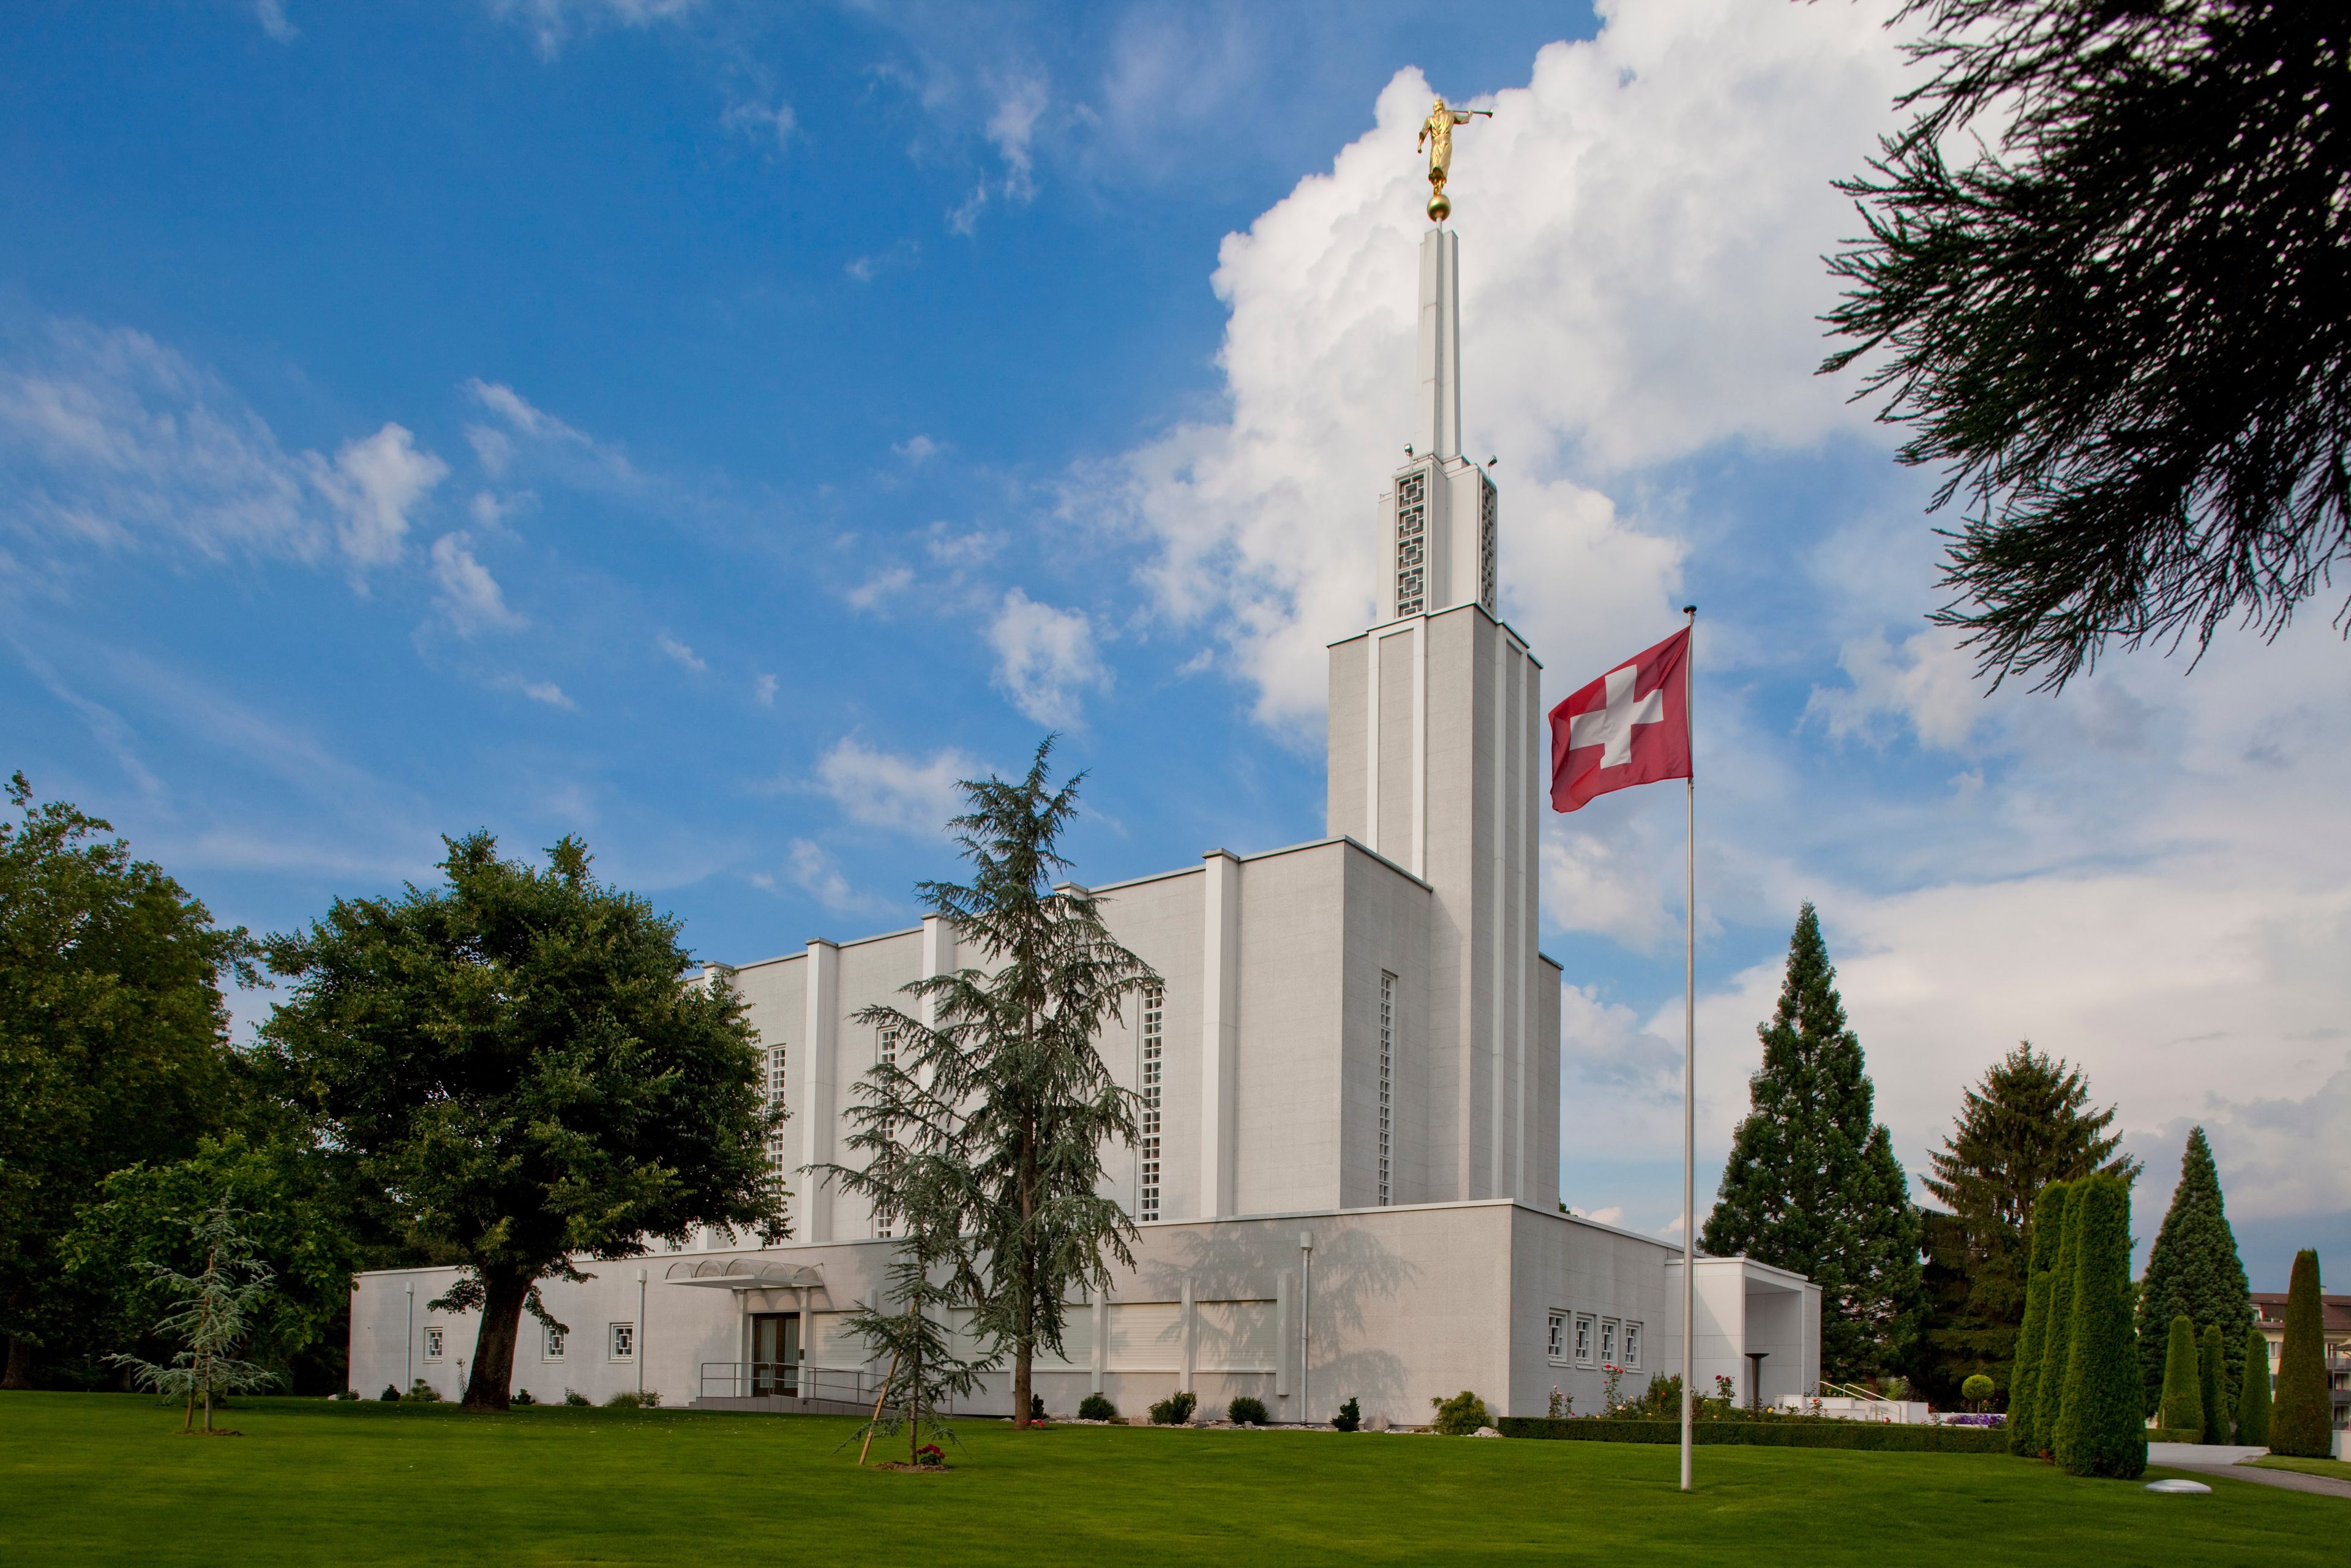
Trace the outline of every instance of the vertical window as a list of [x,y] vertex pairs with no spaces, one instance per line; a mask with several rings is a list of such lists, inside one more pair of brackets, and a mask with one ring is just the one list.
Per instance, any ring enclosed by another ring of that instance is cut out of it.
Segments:
[[[893,1025],[880,1030],[877,1040],[877,1067],[895,1068],[900,1042],[900,1030]],[[875,1220],[873,1233],[877,1239],[890,1239],[893,1233],[890,1219],[885,1216],[878,1216]],[[885,1138],[895,1138],[895,1119],[883,1121],[881,1130]]]
[[1547,1321],[1547,1354],[1549,1359],[1555,1363],[1564,1360],[1566,1353],[1565,1336],[1566,1333],[1566,1315],[1560,1312],[1550,1312]]
[[567,1334],[565,1331],[551,1325],[542,1325],[543,1338],[542,1359],[550,1362],[559,1362],[565,1359]]
[[443,1359],[445,1346],[445,1332],[444,1328],[436,1325],[429,1325],[423,1330],[423,1358],[429,1362],[437,1362]]
[[1399,482],[1397,497],[1395,615],[1399,617],[1422,613],[1426,601],[1426,474],[1418,471]]
[[609,1354],[611,1360],[620,1362],[633,1361],[635,1347],[635,1325],[631,1322],[614,1322],[610,1324]]
[[1594,1322],[1591,1317],[1579,1315],[1574,1321],[1574,1360],[1578,1364],[1591,1365],[1593,1357],[1593,1343]]
[[1624,1326],[1624,1362],[1628,1368],[1637,1369],[1641,1366],[1641,1349],[1642,1325],[1636,1322],[1626,1322]]
[[[787,1085],[787,1047],[780,1044],[770,1049],[767,1054],[766,1102],[770,1107],[782,1105]],[[784,1169],[785,1140],[781,1128],[777,1128],[767,1139],[767,1151],[770,1166],[779,1173]]]
[[1496,487],[1480,473],[1479,582],[1481,602],[1490,613],[1499,614],[1498,586],[1498,507]]
[[1164,987],[1153,986],[1144,988],[1142,1001],[1141,1064],[1142,1119],[1138,1218],[1148,1222],[1161,1218],[1162,1173],[1161,1118],[1164,1064]]
[[1377,1052],[1377,1205],[1390,1206],[1393,1194],[1393,1098],[1396,979],[1393,974],[1383,972],[1380,980]]
[[1619,1323],[1614,1320],[1604,1320],[1601,1325],[1601,1358],[1604,1363],[1614,1364],[1618,1363],[1619,1343]]

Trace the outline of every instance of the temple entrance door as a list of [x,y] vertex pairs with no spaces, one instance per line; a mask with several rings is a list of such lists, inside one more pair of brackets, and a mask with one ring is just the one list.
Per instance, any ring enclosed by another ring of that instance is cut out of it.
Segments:
[[797,1396],[800,1339],[800,1315],[792,1313],[755,1313],[751,1319],[751,1393],[756,1396]]

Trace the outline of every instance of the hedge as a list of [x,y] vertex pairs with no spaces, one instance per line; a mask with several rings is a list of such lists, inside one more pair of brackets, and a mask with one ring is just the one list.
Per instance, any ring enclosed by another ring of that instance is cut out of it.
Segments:
[[2204,1441],[2202,1428],[2172,1428],[2158,1427],[2146,1429],[2146,1440],[2150,1443],[2162,1443],[2197,1445]]
[[[1694,1444],[1907,1451],[2006,1453],[2008,1437],[2002,1428],[1912,1426],[1828,1419],[1765,1421],[1708,1420],[1692,1425]],[[1680,1436],[1679,1421],[1591,1418],[1503,1417],[1498,1425],[1505,1437],[1677,1445]]]

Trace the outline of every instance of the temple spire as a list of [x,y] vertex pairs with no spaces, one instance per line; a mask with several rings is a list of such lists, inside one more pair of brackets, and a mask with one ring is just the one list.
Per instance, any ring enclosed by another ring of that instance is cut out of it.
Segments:
[[1433,228],[1423,235],[1420,261],[1416,452],[1443,461],[1460,456],[1460,383],[1458,236],[1448,229]]

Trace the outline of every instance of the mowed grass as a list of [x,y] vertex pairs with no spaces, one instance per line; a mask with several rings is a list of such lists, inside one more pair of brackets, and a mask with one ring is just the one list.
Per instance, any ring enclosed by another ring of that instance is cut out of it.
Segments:
[[1697,1493],[1678,1494],[1674,1448],[1541,1441],[1061,1427],[1021,1435],[998,1423],[965,1423],[952,1473],[928,1477],[856,1469],[850,1419],[538,1409],[490,1417],[444,1406],[253,1400],[225,1417],[246,1436],[208,1441],[177,1437],[178,1415],[142,1396],[0,1394],[0,1563],[10,1564],[732,1564],[1216,1563],[1520,1562],[1861,1563],[2274,1564],[2339,1563],[2351,1503],[2220,1479],[2209,1497],[2158,1497],[2137,1484],[2078,1480],[2010,1457],[1702,1448]]
[[2325,1458],[2310,1458],[2266,1455],[2250,1462],[2262,1468],[2281,1469],[2340,1480],[2351,1481],[2351,1462]]

